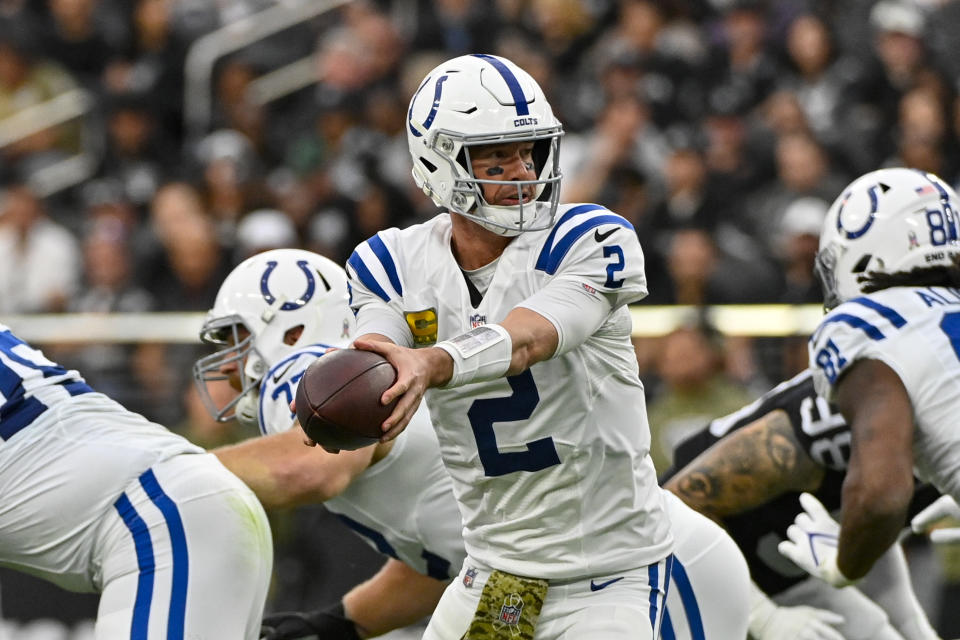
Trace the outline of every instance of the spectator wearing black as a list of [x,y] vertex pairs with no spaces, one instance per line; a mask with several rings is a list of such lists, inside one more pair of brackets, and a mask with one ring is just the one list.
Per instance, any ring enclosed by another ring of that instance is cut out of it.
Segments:
[[109,11],[111,5],[94,0],[47,0],[48,12],[42,35],[44,52],[70,71],[83,86],[93,89],[97,88],[106,65],[122,49],[123,43],[110,42],[97,11]]
[[108,94],[145,96],[149,102],[162,137],[178,145],[183,142],[183,123],[184,67],[188,41],[175,27],[172,13],[174,4],[166,0],[134,0],[125,15],[127,30],[129,37],[123,49],[114,53],[102,76],[102,87]]
[[849,131],[856,131],[864,125],[857,118],[856,102],[851,99],[851,90],[864,71],[862,62],[850,55],[840,55],[827,21],[815,13],[802,13],[788,25],[785,47],[787,71],[777,84],[778,91],[791,93],[801,109],[810,132],[827,149],[844,164],[849,173],[858,173],[866,170],[863,147]]
[[757,106],[772,92],[781,73],[778,63],[767,47],[767,25],[765,21],[766,3],[761,0],[733,0],[724,8],[720,21],[720,40],[713,46],[703,80],[709,84],[709,101],[720,108],[736,105],[738,109],[750,110]]
[[120,183],[126,197],[144,214],[155,192],[170,176],[173,167],[177,166],[179,147],[167,137],[157,116],[150,94],[131,91],[106,94],[103,99],[106,139],[103,156],[97,175]]

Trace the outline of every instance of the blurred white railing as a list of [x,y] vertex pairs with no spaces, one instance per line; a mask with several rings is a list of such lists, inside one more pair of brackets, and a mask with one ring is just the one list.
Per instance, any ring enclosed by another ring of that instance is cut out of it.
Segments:
[[248,98],[253,104],[261,106],[317,82],[316,56],[312,54],[261,76],[251,81],[247,91]]
[[67,91],[41,103],[23,109],[0,121],[0,147],[5,147],[44,130],[82,116],[88,112],[95,103],[87,90],[78,88]]
[[215,62],[224,56],[288,28],[346,4],[350,0],[291,0],[228,24],[197,39],[189,49],[185,64],[184,122],[186,130],[193,139],[207,133],[212,117],[213,89],[212,84]]
[[76,154],[56,161],[32,173],[28,178],[30,185],[40,197],[46,197],[88,179],[95,172],[104,148],[102,136],[87,116],[96,106],[96,101],[87,90],[76,88],[60,94],[50,99],[19,111],[0,121],[0,148],[11,145],[47,129],[75,120],[80,119],[81,148]]
[[[0,323],[7,325],[22,339],[35,343],[77,343],[100,342],[127,343],[150,342],[173,343],[193,343],[198,341],[198,335],[204,314],[194,312],[174,313],[93,314],[52,314],[0,315]],[[822,316],[822,308],[816,305],[721,305],[702,309],[707,317],[721,333],[728,335],[773,337],[810,335]],[[685,323],[699,311],[695,306],[635,306],[631,308],[634,337],[654,337],[662,335]]]

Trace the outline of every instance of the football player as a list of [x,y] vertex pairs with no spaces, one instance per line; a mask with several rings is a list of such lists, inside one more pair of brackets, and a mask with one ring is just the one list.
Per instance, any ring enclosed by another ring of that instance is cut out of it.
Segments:
[[960,249],[956,193],[936,175],[905,168],[889,168],[865,174],[846,187],[831,206],[821,234],[817,268],[828,312],[809,341],[810,361],[818,393],[834,401],[851,429],[851,453],[841,495],[842,517],[838,525],[812,495],[802,498],[803,511],[787,532],[790,539],[779,544],[780,551],[809,572],[837,587],[858,583],[896,540],[905,522],[914,489],[914,474],[955,499],[960,497],[960,431],[955,427],[960,403]]
[[[303,446],[303,432],[295,427],[295,415],[291,408],[297,384],[309,364],[332,349],[347,347],[355,335],[354,316],[348,305],[347,277],[343,269],[320,255],[296,249],[277,249],[253,255],[235,268],[224,281],[201,329],[201,340],[217,346],[217,351],[197,361],[193,377],[212,415],[221,422],[235,417],[243,423],[256,426],[264,436],[213,451],[221,461],[252,488],[267,509],[321,502],[382,553],[392,558],[376,580],[351,592],[339,607],[318,617],[322,637],[357,637],[356,632],[378,634],[414,623],[432,612],[442,591],[461,566],[464,555],[460,534],[460,513],[450,495],[448,475],[436,461],[438,444],[425,409],[414,418],[405,438],[335,455]],[[227,379],[239,393],[225,405],[217,405],[207,383]],[[403,598],[383,597],[404,583]]]
[[596,204],[559,204],[559,141],[563,131],[540,87],[530,75],[505,58],[478,54],[455,57],[430,71],[410,101],[407,121],[414,180],[445,211],[423,224],[381,231],[357,247],[347,262],[360,335],[353,346],[385,355],[399,372],[397,382],[381,396],[383,402],[399,401],[383,425],[383,442],[401,433],[425,397],[461,510],[467,558],[460,575],[444,593],[424,636],[427,640],[484,637],[496,630],[521,638],[658,638],[672,559],[673,542],[663,494],[650,459],[643,386],[638,377],[627,305],[647,295],[642,252],[634,228],[626,219]]
[[[846,640],[935,640],[937,636],[913,593],[901,547],[894,544],[857,589],[836,589],[812,577],[775,551],[795,517],[798,495],[807,490],[832,511],[840,506],[840,495],[850,453],[851,431],[841,415],[814,390],[812,371],[806,370],[733,414],[714,420],[676,447],[674,467],[667,472],[665,485],[691,506],[723,524],[747,558],[755,588],[750,627],[753,638],[768,637],[784,639],[822,637],[811,632],[824,629],[822,610],[834,612],[833,622]],[[915,509],[937,496],[929,485],[915,496]],[[783,607],[773,610],[767,604],[764,593]]]
[[31,573],[72,591],[98,592],[100,597],[94,635],[99,640],[118,639],[257,638],[272,567],[272,546],[266,514],[251,491],[215,458],[172,432],[128,410],[87,385],[78,372],[60,367],[0,324],[0,564]]
[[[451,481],[442,464],[440,448],[425,410],[418,413],[398,439],[338,455],[305,447],[290,406],[298,382],[308,365],[332,349],[347,346],[355,333],[344,271],[326,258],[304,251],[284,249],[257,254],[237,266],[224,282],[201,330],[203,340],[218,345],[218,351],[198,361],[193,372],[211,413],[221,421],[234,417],[257,426],[265,436],[215,450],[222,461],[252,487],[267,507],[285,507],[321,501],[389,559],[377,576],[350,591],[339,604],[310,613],[279,613],[265,618],[266,638],[277,640],[315,634],[330,640],[366,637],[408,625],[431,613],[449,581],[460,569],[465,553],[460,530],[460,517]],[[673,581],[664,622],[664,637],[697,638],[742,639],[746,630],[748,576],[745,562],[731,539],[718,526],[669,495],[666,507],[678,531]],[[240,393],[224,406],[215,405],[206,383],[227,377]],[[587,587],[601,592],[617,583],[600,580]],[[467,586],[474,580],[468,571],[460,581]]]

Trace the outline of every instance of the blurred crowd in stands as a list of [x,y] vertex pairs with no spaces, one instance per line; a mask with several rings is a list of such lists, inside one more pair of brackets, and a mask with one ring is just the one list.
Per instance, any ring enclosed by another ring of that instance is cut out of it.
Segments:
[[[956,186],[960,177],[960,0],[352,0],[217,59],[203,95],[188,94],[192,47],[217,29],[251,30],[261,12],[295,8],[322,0],[0,0],[0,314],[72,311],[202,311],[210,307],[222,278],[239,260],[266,248],[299,246],[344,262],[356,244],[382,228],[424,221],[438,211],[410,179],[405,123],[408,100],[427,71],[446,57],[482,51],[509,57],[537,78],[566,129],[561,148],[564,202],[599,202],[632,221],[646,252],[651,304],[818,303],[821,295],[811,273],[821,220],[842,186],[859,173],[885,166],[908,166],[935,172]],[[650,391],[653,429],[673,434],[654,446],[665,465],[676,434],[732,409],[805,365],[804,340],[783,340],[764,350],[757,340],[726,340],[697,317],[661,341],[638,341],[638,358]],[[198,347],[144,344],[56,347],[56,359],[79,368],[98,389],[209,447],[237,436],[209,420],[190,387],[190,367]],[[82,113],[52,126],[32,126],[60,100],[73,95]],[[190,98],[210,99],[208,115],[185,109]],[[307,81],[284,82],[290,69],[306,70]]]
[[[437,211],[410,179],[405,124],[407,103],[422,75],[440,60],[468,52],[492,52],[514,60],[538,78],[566,129],[561,148],[564,201],[601,202],[633,222],[646,252],[651,304],[817,303],[821,292],[811,273],[820,223],[829,204],[850,177],[881,166],[902,165],[934,171],[955,185],[960,179],[960,48],[954,35],[960,27],[960,2],[939,0],[366,0],[329,3],[333,8],[216,59],[209,82],[195,87],[190,52],[216,30],[251,31],[266,11],[294,11],[311,0],[0,0],[0,314],[69,311],[199,311],[209,308],[222,277],[243,258],[266,248],[299,245],[343,262],[356,244],[382,228],[425,220]],[[176,424],[192,414],[188,372],[195,348],[99,345],[58,352],[106,392],[165,424]],[[803,341],[759,351],[755,340],[737,343],[707,338],[720,351],[702,362],[701,377],[722,376],[752,394],[803,367]],[[638,345],[638,356],[652,392],[668,394],[691,384],[671,373],[669,350],[679,339]],[[77,116],[44,127],[50,105],[80,89],[84,98]],[[277,77],[292,68],[307,78],[285,84]],[[206,114],[187,103],[210,103]]]

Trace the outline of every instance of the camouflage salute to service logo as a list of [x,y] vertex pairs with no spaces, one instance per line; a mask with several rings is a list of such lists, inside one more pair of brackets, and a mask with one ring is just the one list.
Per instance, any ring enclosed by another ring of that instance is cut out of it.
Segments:
[[493,640],[510,637],[514,640],[533,640],[535,628],[547,591],[548,581],[540,579],[525,578],[494,570],[486,580],[474,618],[463,640]]

